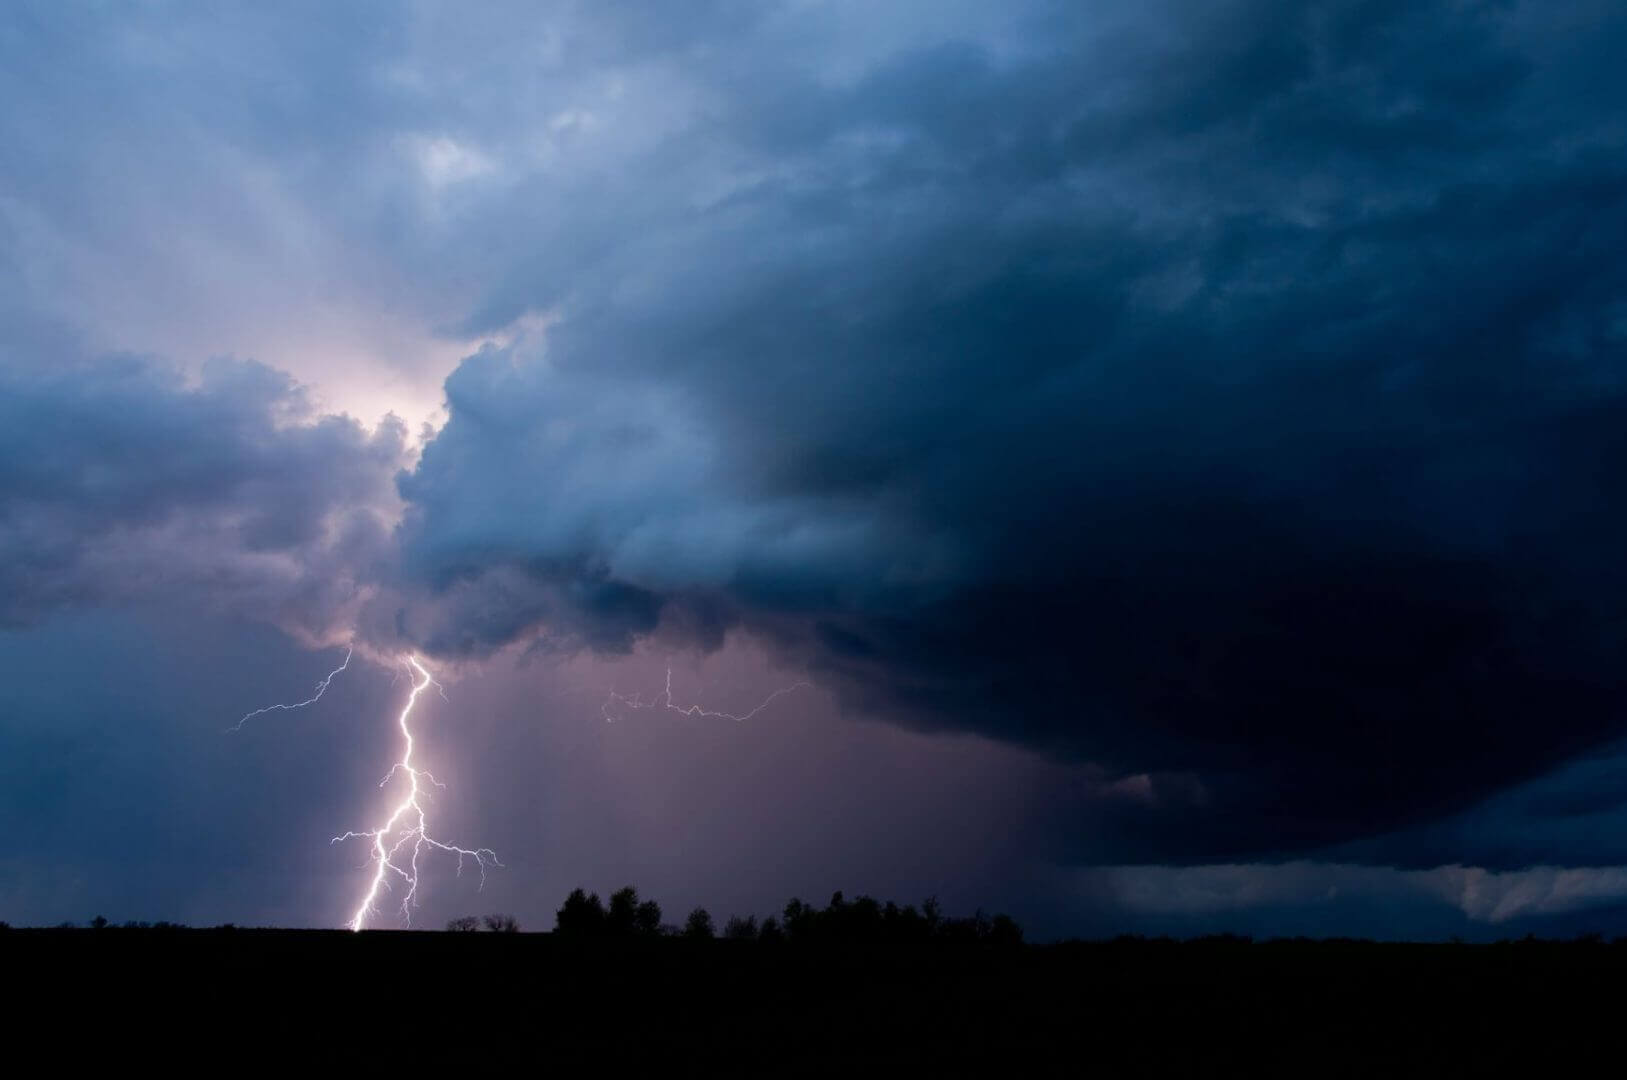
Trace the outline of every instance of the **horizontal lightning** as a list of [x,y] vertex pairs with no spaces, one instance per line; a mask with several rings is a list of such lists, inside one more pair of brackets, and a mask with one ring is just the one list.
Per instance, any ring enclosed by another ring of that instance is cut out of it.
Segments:
[[273,705],[254,710],[246,714],[232,727],[226,730],[234,732],[240,731],[249,720],[257,716],[276,711],[300,709],[316,703],[323,695],[334,677],[346,670],[353,654],[353,646],[348,646],[344,660],[340,666],[332,671],[316,684],[313,695],[309,698],[299,702]]
[[681,706],[673,703],[672,672],[669,664],[666,673],[666,681],[663,694],[646,702],[640,694],[622,695],[612,689],[601,709],[602,716],[611,723],[617,719],[615,710],[639,710],[659,708],[687,717],[713,718],[744,722],[758,715],[778,698],[800,689],[811,688],[812,683],[799,681],[775,690],[753,709],[743,715],[705,709],[699,705]]

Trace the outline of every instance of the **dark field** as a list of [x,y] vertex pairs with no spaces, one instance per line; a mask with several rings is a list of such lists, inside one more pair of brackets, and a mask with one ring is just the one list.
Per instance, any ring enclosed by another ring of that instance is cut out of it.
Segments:
[[90,1009],[159,1048],[179,1023],[202,1040],[240,1031],[271,1053],[365,1052],[369,1030],[409,1057],[471,1054],[470,1064],[518,1055],[549,1067],[583,1065],[598,1071],[637,1061],[668,1072],[735,1071],[766,1075],[827,1073],[831,1068],[992,1072],[1038,1065],[1094,1075],[1212,1075],[1221,1068],[1304,1076],[1503,1073],[1519,1065],[1546,1071],[1603,1054],[1601,1075],[1619,1074],[1627,945],[1532,942],[1484,946],[1298,942],[1126,942],[1012,947],[894,946],[865,949],[713,941],[580,942],[539,934],[368,933],[234,930],[12,930],[0,934],[0,966],[7,974],[9,1019],[80,1022]]

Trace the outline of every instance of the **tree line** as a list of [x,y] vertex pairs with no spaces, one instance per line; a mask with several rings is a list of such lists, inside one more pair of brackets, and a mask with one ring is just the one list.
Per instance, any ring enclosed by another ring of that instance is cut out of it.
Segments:
[[[730,917],[719,930],[708,910],[700,906],[689,912],[681,925],[664,922],[660,903],[644,898],[630,885],[611,894],[607,905],[597,894],[574,888],[555,915],[554,935],[579,940],[629,940],[674,937],[695,940],[724,939],[734,941],[855,944],[952,942],[1009,946],[1022,944],[1022,928],[1009,915],[977,913],[963,919],[945,916],[935,898],[928,898],[919,908],[861,895],[850,901],[838,890],[823,909],[793,897],[778,915],[759,920],[752,915]],[[469,915],[447,923],[448,931],[476,931],[484,924],[488,930],[514,932],[520,928],[510,915],[493,915],[480,919]]]

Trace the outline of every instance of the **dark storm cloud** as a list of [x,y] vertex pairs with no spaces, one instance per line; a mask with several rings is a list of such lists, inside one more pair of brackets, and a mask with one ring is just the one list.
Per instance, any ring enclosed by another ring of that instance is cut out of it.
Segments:
[[[1156,1],[1088,4],[502,5],[416,5],[97,13],[25,5],[0,28],[0,100],[12,151],[0,163],[0,621],[29,624],[60,608],[155,598],[265,616],[303,636],[476,657],[501,647],[624,653],[650,635],[714,648],[741,626],[859,710],[927,730],[968,730],[1040,750],[1089,779],[1043,799],[1057,850],[1086,862],[1289,856],[1506,867],[1625,858],[1599,836],[1614,774],[1585,755],[1623,734],[1623,480],[1627,457],[1627,133],[1619,118],[1627,21],[1610,3]],[[166,350],[183,366],[224,349],[261,356],[361,410],[485,340],[445,381],[449,421],[410,471],[401,431],[332,417],[269,367],[223,361],[193,380],[153,360],[64,361],[106,347]]]
[[350,619],[368,578],[381,572],[388,555],[392,476],[405,462],[401,427],[386,423],[370,435],[348,417],[313,417],[300,390],[286,376],[251,362],[210,362],[194,384],[161,363],[137,357],[110,357],[32,372],[0,368],[0,623],[29,624],[58,609],[155,600],[254,615],[312,639],[332,634]]
[[403,484],[407,565],[444,603],[380,609],[373,621],[447,652],[477,652],[553,628],[598,647],[620,648],[693,604],[777,639],[858,707],[924,727],[969,729],[1163,781],[1094,852],[1146,859],[1301,851],[1442,817],[1623,733],[1622,572],[1627,415],[1627,154],[1613,109],[1627,22],[1608,5],[1353,3],[1026,8],[999,44],[972,36],[906,45],[837,73],[772,52],[784,28],[764,19],[688,69],[705,106],[606,180],[601,200],[507,266],[467,330],[493,333],[530,311],[531,332],[469,359],[446,383],[451,419]]

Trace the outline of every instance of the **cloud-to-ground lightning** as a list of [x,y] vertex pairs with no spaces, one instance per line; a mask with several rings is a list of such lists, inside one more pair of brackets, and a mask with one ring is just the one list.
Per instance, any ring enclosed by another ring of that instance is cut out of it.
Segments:
[[[426,853],[436,851],[456,856],[460,876],[467,861],[473,860],[480,872],[483,887],[488,869],[503,866],[493,849],[460,847],[430,835],[425,802],[431,797],[427,787],[446,788],[428,770],[414,763],[416,741],[410,721],[420,696],[433,685],[445,699],[444,689],[416,654],[404,658],[404,666],[413,683],[397,720],[403,750],[379,784],[381,789],[394,782],[405,783],[405,791],[378,828],[347,831],[331,839],[334,844],[355,839],[368,840],[372,872],[366,890],[346,925],[358,932],[378,913],[383,892],[401,888],[401,918],[410,925],[411,913],[418,900],[421,863]],[[722,719],[743,722],[760,714],[780,697],[813,685],[801,680],[775,690],[749,711],[739,714],[673,702],[672,671],[668,666],[663,693],[646,701],[640,694],[624,695],[612,689],[601,710],[606,720],[615,721],[615,710],[663,709],[688,718]],[[299,702],[269,706],[247,713],[231,730],[241,730],[248,720],[269,712],[302,708],[317,703],[336,676],[347,669],[354,651],[348,648],[344,661],[317,684],[312,697]]]
[[[502,867],[494,851],[484,848],[466,849],[440,841],[429,834],[423,800],[428,798],[424,783],[445,790],[429,771],[413,764],[415,741],[408,721],[422,691],[433,685],[445,699],[445,691],[415,655],[405,659],[406,668],[414,683],[397,722],[404,743],[401,756],[379,784],[380,789],[404,774],[409,788],[381,827],[366,831],[350,831],[332,839],[332,843],[358,838],[370,839],[373,873],[367,892],[347,924],[351,930],[360,930],[375,912],[381,891],[389,889],[391,878],[399,878],[405,889],[402,899],[403,918],[410,923],[410,913],[417,900],[420,863],[425,847],[457,855],[460,874],[467,859],[473,859],[479,867],[483,886],[487,867]],[[347,669],[354,652],[349,648],[342,664],[317,683],[313,696],[304,701],[265,707],[246,714],[230,731],[240,731],[248,720],[271,711],[299,709],[313,704],[320,699],[335,676]]]
[[667,669],[665,687],[662,694],[646,702],[639,693],[624,696],[612,689],[600,710],[604,718],[612,723],[616,718],[612,709],[635,710],[658,708],[674,712],[685,717],[715,718],[743,722],[756,716],[780,697],[802,688],[811,688],[812,684],[805,681],[799,681],[775,690],[754,708],[743,715],[705,709],[699,705],[681,706],[673,702],[671,665]]
[[246,714],[229,730],[235,732],[241,730],[248,720],[260,715],[281,710],[294,710],[309,706],[317,702],[323,695],[334,677],[347,669],[355,647],[347,647],[346,656],[340,666],[332,671],[317,683],[311,697],[301,702],[272,705],[254,710]]
[[423,782],[445,789],[429,772],[412,764],[415,741],[408,720],[421,693],[431,685],[441,688],[416,656],[410,656],[406,662],[417,677],[397,721],[403,740],[403,753],[380,784],[381,788],[403,773],[407,781],[407,792],[382,825],[370,831],[350,831],[334,838],[333,843],[359,838],[371,840],[370,861],[375,865],[370,885],[347,926],[356,932],[362,929],[370,916],[376,913],[381,890],[389,890],[392,877],[404,887],[401,904],[403,918],[410,923],[411,908],[416,904],[421,860],[425,847],[457,855],[459,875],[466,860],[473,859],[479,867],[483,886],[488,866],[502,866],[493,850],[484,848],[466,849],[430,837],[422,800],[428,798]]

